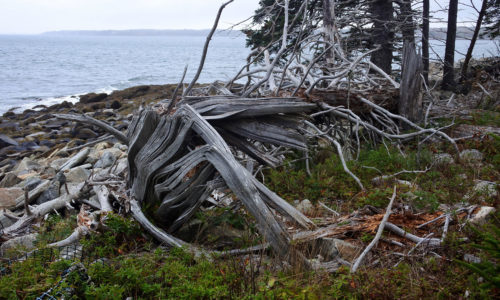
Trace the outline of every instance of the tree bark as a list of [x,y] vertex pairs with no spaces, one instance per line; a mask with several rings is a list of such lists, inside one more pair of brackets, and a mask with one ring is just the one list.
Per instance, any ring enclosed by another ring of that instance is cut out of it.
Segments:
[[415,47],[413,43],[405,42],[403,47],[402,68],[402,76],[400,88],[400,99],[398,107],[399,114],[414,122],[418,122],[421,118],[422,114],[422,99],[421,88],[422,80],[420,75],[422,72],[422,59],[416,52]]
[[472,57],[472,53],[477,39],[479,34],[480,28],[488,6],[488,0],[483,0],[482,6],[480,11],[472,39],[470,44],[462,67],[461,72],[460,82],[461,82],[465,79],[468,67],[468,65]]
[[399,19],[401,23],[403,39],[403,42],[407,42],[414,43],[415,41],[415,36],[414,34],[415,30],[415,26],[413,22],[413,12],[411,6],[411,0],[402,0],[400,3],[400,15]]
[[423,0],[423,16],[422,39],[422,52],[423,70],[423,74],[425,82],[428,86],[429,61],[429,0]]
[[[333,0],[323,0],[323,22],[325,38],[328,43],[332,44],[335,42],[334,35],[335,25],[333,19],[334,13],[333,8],[334,10],[334,5]],[[335,57],[334,56],[334,51],[332,47],[326,54],[327,67],[333,66],[334,61]]]
[[392,69],[391,66],[393,57],[392,48],[393,32],[391,29],[391,23],[393,16],[393,6],[391,0],[376,0],[372,2],[371,6],[373,25],[372,41],[374,45],[382,47],[371,55],[371,62],[383,70],[386,74],[391,74]]
[[454,74],[454,57],[456,36],[457,22],[458,4],[458,0],[450,0],[449,4],[448,15],[447,35],[446,42],[445,54],[443,70],[442,90],[454,90],[456,85]]

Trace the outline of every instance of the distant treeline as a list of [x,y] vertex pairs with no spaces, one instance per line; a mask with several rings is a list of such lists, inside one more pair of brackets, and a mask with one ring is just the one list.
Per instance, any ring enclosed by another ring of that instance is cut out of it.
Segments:
[[[169,29],[165,30],[143,29],[133,29],[131,30],[71,30],[53,31],[42,33],[45,35],[66,35],[77,36],[205,36],[209,34],[210,29],[196,30],[189,29],[179,30],[171,30]],[[241,36],[244,34],[240,31],[236,30],[217,30],[217,34],[232,36]]]
[[[470,27],[460,26],[461,27],[457,27],[456,38],[457,39],[471,39],[474,31],[474,27]],[[445,40],[446,38],[446,28],[430,28],[429,33],[429,39],[434,40]],[[482,39],[489,39],[489,37],[487,36],[483,36],[485,31],[481,29],[479,38]]]
[[[73,30],[53,31],[42,33],[45,35],[66,35],[77,36],[205,36],[209,34],[210,29],[196,30],[191,29],[177,30],[173,30],[169,29],[165,30],[145,29],[134,29],[132,30]],[[446,28],[430,28],[429,38],[431,39],[446,40]],[[472,37],[474,28],[468,27],[457,27],[457,39],[469,39]],[[217,30],[218,35],[219,34],[230,36],[243,36],[242,32],[238,30]],[[480,38],[489,38],[487,37],[483,37],[480,34]]]

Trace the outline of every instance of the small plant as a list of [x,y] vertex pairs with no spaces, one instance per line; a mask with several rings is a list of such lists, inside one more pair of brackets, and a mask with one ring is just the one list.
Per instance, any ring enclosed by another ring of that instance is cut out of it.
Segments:
[[484,251],[485,255],[484,259],[480,262],[472,262],[470,263],[458,260],[455,261],[481,276],[486,282],[481,285],[481,288],[486,289],[493,287],[500,288],[500,265],[497,263],[500,258],[500,228],[494,225],[488,225],[484,231],[473,227],[470,228],[483,240],[480,244],[472,244],[473,247]]

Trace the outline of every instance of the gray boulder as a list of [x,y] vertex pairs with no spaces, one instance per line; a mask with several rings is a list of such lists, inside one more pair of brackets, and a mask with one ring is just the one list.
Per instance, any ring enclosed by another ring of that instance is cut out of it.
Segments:
[[81,167],[76,167],[71,169],[66,173],[65,174],[67,182],[71,182],[76,183],[83,182],[88,179],[89,175],[90,175],[90,171]]
[[469,221],[469,222],[473,224],[480,225],[485,224],[488,219],[496,210],[494,207],[490,207],[484,206],[478,210],[476,214],[473,215]]
[[9,209],[15,207],[17,203],[16,199],[17,199],[25,194],[22,188],[16,187],[12,187],[8,188],[0,188],[0,208],[5,208]]
[[41,194],[36,200],[36,204],[42,204],[49,201],[57,198],[60,196],[59,189],[59,185],[57,182],[56,184],[52,184],[44,191]]
[[497,188],[498,184],[495,182],[486,181],[480,180],[476,180],[475,183],[473,190],[474,193],[480,194],[486,198],[493,198],[497,196],[498,195]]
[[452,155],[451,155],[447,153],[438,153],[440,154],[435,154],[433,157],[433,163],[436,165],[446,165],[454,163],[454,159],[453,159]]
[[0,182],[0,188],[12,187],[22,181],[17,175],[12,172],[8,172]]
[[463,162],[468,163],[480,163],[483,159],[483,154],[479,151],[475,149],[465,149],[467,150],[463,150],[460,154],[460,158]]
[[310,201],[311,200],[305,199],[298,204],[296,208],[301,212],[305,214],[311,213],[314,211],[314,207]]
[[112,166],[115,162],[117,158],[116,157],[111,151],[105,151],[97,162],[95,163],[94,168],[106,168]]
[[16,250],[17,249],[25,251],[27,250],[31,250],[35,248],[34,242],[35,242],[38,236],[37,232],[32,234],[30,234],[23,236],[17,237],[9,240],[1,245],[0,248],[0,252],[1,256],[5,256],[9,252],[12,250]]
[[22,186],[29,191],[30,191],[37,187],[43,181],[37,176],[32,176],[34,177],[30,177],[25,180],[24,181],[21,185]]
[[0,134],[0,149],[5,147],[12,146],[18,146],[18,142],[7,136],[3,134]]

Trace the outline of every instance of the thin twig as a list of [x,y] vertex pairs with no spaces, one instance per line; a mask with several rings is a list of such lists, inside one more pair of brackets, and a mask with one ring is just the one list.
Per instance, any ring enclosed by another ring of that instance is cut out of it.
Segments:
[[364,258],[368,253],[378,242],[381,236],[391,212],[393,203],[396,197],[396,192],[397,188],[398,187],[394,186],[393,193],[388,206],[387,206],[385,214],[379,226],[375,237],[356,260],[353,265],[350,272],[355,273],[360,265]]

